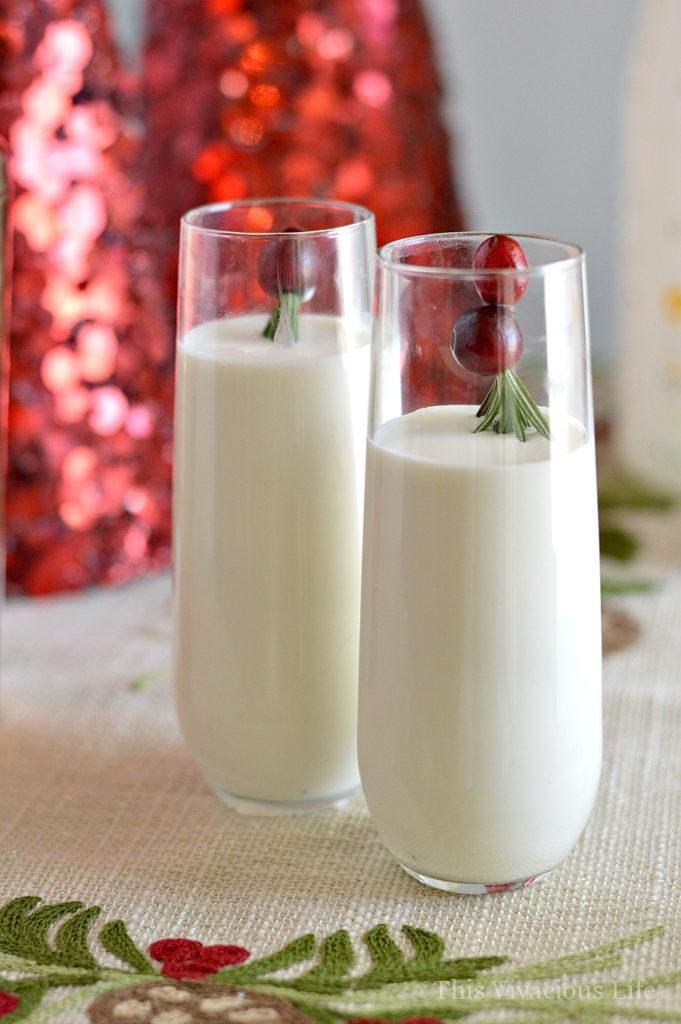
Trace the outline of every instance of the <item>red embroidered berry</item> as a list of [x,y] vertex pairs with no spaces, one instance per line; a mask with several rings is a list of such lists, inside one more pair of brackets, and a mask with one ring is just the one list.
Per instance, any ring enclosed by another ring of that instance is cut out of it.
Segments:
[[455,358],[464,369],[481,376],[491,376],[515,366],[520,360],[523,350],[523,340],[518,320],[509,308],[501,305],[489,305],[474,309],[460,316],[452,331],[451,348]]
[[[524,251],[518,242],[509,236],[496,234],[488,238],[480,244],[473,257],[472,265],[474,269],[525,269],[528,265]],[[491,304],[502,304],[511,305],[517,303],[526,291],[529,281],[528,277],[521,277],[506,275],[480,277],[475,283],[477,291],[484,302]]]
[[399,1024],[443,1024],[443,1022],[440,1018],[428,1017],[412,1017],[403,1019]]
[[155,941],[149,947],[149,953],[156,960],[163,962],[169,959],[181,959],[199,955],[203,948],[203,944],[197,941],[184,938],[168,938]]
[[198,956],[184,959],[171,959],[164,963],[161,973],[165,976],[178,980],[201,980],[219,971],[219,966],[209,961],[204,960],[202,956]]
[[4,991],[0,991],[0,1017],[6,1016],[14,1012],[17,1008],[19,1006],[20,1000],[15,994]]
[[314,293],[314,251],[307,241],[295,237],[299,231],[294,227],[288,227],[285,231],[294,237],[275,239],[265,245],[260,255],[258,267],[258,279],[261,287],[268,295],[278,298],[283,294],[293,294],[299,296],[302,302],[308,301]]
[[245,948],[235,945],[219,945],[213,945],[205,946],[201,954],[201,959],[207,963],[214,963],[218,968],[231,965],[242,963],[250,957],[250,952]]

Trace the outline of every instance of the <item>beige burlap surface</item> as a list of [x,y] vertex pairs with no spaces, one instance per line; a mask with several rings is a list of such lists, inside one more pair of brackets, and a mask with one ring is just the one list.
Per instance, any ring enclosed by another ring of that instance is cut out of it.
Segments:
[[[178,733],[167,675],[141,690],[130,685],[140,674],[169,665],[169,581],[165,576],[116,589],[48,600],[11,602],[4,612],[2,719],[0,727],[0,903],[30,893],[52,902],[71,899],[102,906],[102,919],[123,918],[142,950],[154,939],[183,934],[210,943],[240,943],[262,956],[309,930],[320,936],[345,927],[361,946],[361,934],[383,920],[396,931],[407,922],[442,934],[451,955],[504,954],[520,965],[608,943],[654,925],[665,925],[664,933],[628,952],[608,977],[644,978],[681,969],[681,578],[671,578],[658,593],[622,601],[645,625],[637,646],[608,658],[606,666],[606,760],[599,799],[585,836],[569,860],[547,880],[528,891],[481,898],[456,897],[428,890],[406,876],[382,847],[359,796],[346,810],[279,819],[245,819],[224,808],[205,786]],[[657,989],[650,1005],[681,1010],[681,986],[669,984]],[[82,1007],[67,1014],[79,1021]]]

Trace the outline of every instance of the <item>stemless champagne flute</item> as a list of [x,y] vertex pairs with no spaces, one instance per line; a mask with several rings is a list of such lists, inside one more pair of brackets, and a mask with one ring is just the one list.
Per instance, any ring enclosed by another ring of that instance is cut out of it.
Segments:
[[484,235],[440,234],[397,241],[380,250],[367,466],[360,672],[359,748],[361,777],[370,811],[385,844],[407,872],[426,884],[453,892],[482,893],[521,888],[560,863],[580,837],[595,799],[601,764],[601,668],[599,567],[595,465],[583,255],[579,247],[540,237],[517,237],[530,265],[525,269],[472,269]]
[[221,798],[244,812],[271,812],[319,808],[346,798],[357,787],[356,720],[362,512],[375,236],[373,214],[361,207],[334,201],[275,199],[212,205],[188,212],[182,222],[176,420],[174,675],[181,728],[209,783]]

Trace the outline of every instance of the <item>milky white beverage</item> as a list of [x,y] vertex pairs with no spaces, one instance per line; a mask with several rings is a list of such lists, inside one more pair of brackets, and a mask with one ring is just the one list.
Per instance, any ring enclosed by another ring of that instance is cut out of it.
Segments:
[[428,879],[464,883],[505,883],[538,875],[558,865],[576,842],[590,813],[598,782],[601,758],[600,612],[594,450],[577,421],[552,419],[553,442],[533,434],[523,444],[512,435],[474,434],[475,409],[469,405],[425,408],[383,423],[368,446],[362,645],[360,677],[360,766],[369,809],[385,843],[405,868]]
[[299,341],[283,343],[262,338],[263,316],[237,317],[209,322],[190,331],[180,342],[175,524],[176,649],[175,654],[177,702],[183,732],[211,784],[227,799],[307,806],[346,795],[358,785],[356,758],[356,705],[364,454],[369,360],[368,339],[332,316],[302,315]]

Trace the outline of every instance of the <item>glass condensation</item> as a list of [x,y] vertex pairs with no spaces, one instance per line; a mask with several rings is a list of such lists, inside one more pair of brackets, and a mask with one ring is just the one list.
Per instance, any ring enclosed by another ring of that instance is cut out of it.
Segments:
[[[583,257],[579,248],[538,237],[518,237],[530,264],[527,271],[471,271],[473,255],[485,235],[447,234],[409,239],[386,246],[380,253],[367,464],[360,686],[360,767],[369,808],[383,840],[404,868],[423,882],[452,891],[480,893],[517,888],[555,867],[574,846],[590,814],[598,782],[601,756],[601,673],[599,568],[595,469]],[[483,375],[461,348],[468,323],[509,321],[522,347],[500,377]],[[426,360],[464,399],[444,401],[422,384]],[[506,409],[494,417],[492,388],[507,388]]]

